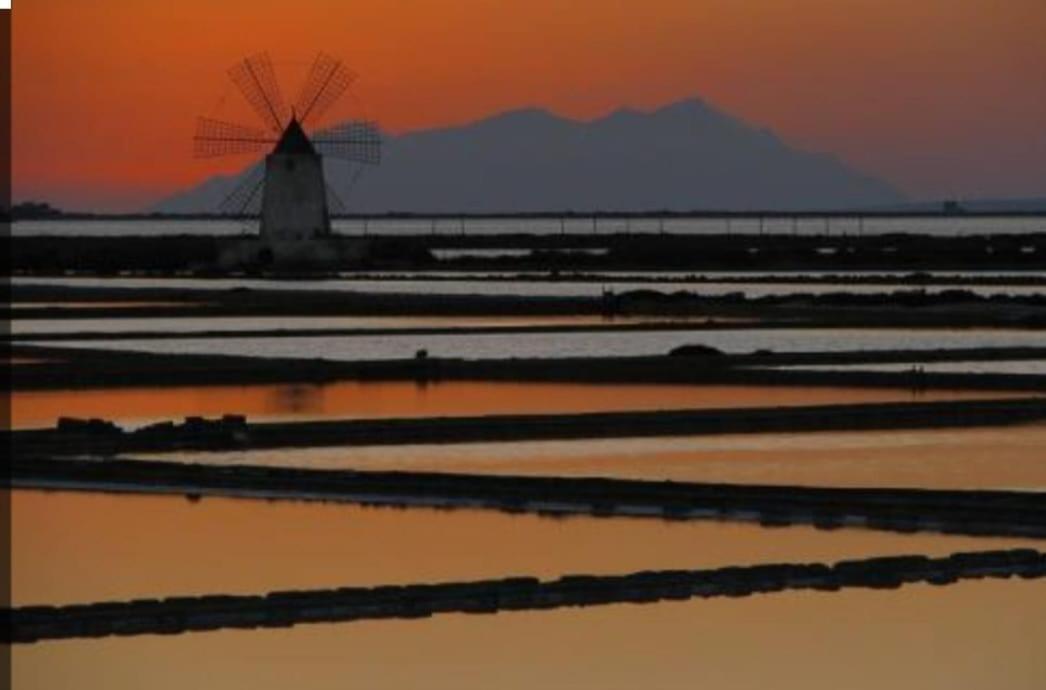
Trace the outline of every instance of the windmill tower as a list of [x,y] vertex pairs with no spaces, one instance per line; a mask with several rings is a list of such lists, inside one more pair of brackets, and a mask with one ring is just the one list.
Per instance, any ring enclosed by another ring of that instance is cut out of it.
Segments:
[[303,242],[313,244],[331,235],[330,212],[344,212],[345,206],[324,177],[323,157],[331,157],[363,165],[380,163],[381,138],[376,124],[368,121],[349,121],[316,130],[313,126],[344,93],[357,77],[339,61],[321,52],[313,63],[293,107],[286,106],[267,53],[245,58],[229,70],[229,77],[262,123],[260,128],[204,117],[198,118],[194,144],[194,156],[201,158],[239,154],[257,154],[268,151],[263,164],[254,166],[219,206],[223,214],[239,217],[260,215],[260,239],[272,257],[304,254]]

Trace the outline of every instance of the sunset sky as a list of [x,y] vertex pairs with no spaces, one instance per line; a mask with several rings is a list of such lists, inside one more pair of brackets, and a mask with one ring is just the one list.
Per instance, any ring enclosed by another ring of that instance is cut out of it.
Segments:
[[291,96],[298,76],[318,49],[341,57],[361,75],[354,89],[368,114],[393,133],[463,122],[515,107],[540,106],[570,117],[591,118],[625,105],[646,109],[695,95],[800,147],[835,153],[853,166],[889,180],[912,198],[1046,196],[1046,4],[1043,0],[610,0],[217,0],[16,0],[13,15],[13,131],[15,200],[44,199],[70,209],[135,210],[230,166],[192,159],[190,141],[197,114],[227,115],[235,110],[224,71],[240,57],[268,49]]

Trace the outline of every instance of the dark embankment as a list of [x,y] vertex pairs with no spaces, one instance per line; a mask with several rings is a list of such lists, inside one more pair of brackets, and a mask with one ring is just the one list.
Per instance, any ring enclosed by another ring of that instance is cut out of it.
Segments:
[[[828,321],[812,324],[798,324],[792,320],[773,320],[748,323],[710,320],[704,321],[654,320],[639,323],[606,321],[601,323],[470,326],[419,326],[344,328],[290,328],[170,330],[79,331],[0,334],[0,341],[41,343],[137,340],[195,340],[237,338],[276,338],[406,336],[473,335],[544,334],[595,333],[608,332],[694,332],[697,339],[702,332],[731,331],[746,329],[770,330],[777,329],[795,330],[797,326],[806,330],[835,329],[852,325]],[[1039,348],[1006,348],[1013,351],[1042,350]],[[1014,359],[1039,359],[1018,354]],[[988,359],[1004,359],[988,355]]]
[[307,469],[237,465],[204,465],[172,462],[121,460],[38,459],[17,454],[10,462],[13,486],[24,488],[127,492],[343,502],[377,505],[475,508],[554,515],[585,515],[669,519],[708,519],[758,522],[768,525],[804,524],[829,529],[848,525],[898,532],[928,531],[984,536],[1046,537],[1046,495],[1029,492],[862,488],[830,488],[712,484],[596,478],[571,478]]
[[[1038,272],[1007,272],[1002,274],[990,272],[869,272],[805,273],[801,272],[751,273],[740,272],[729,274],[705,272],[681,274],[677,271],[664,273],[652,272],[613,272],[605,273],[584,271],[547,273],[526,272],[514,273],[471,273],[447,271],[427,274],[425,279],[453,281],[465,280],[498,281],[555,281],[606,284],[620,282],[649,284],[656,289],[658,284],[687,282],[699,287],[705,283],[718,284],[804,286],[833,286],[844,292],[847,286],[881,286],[897,289],[899,285],[907,289],[943,286],[963,288],[981,286],[1014,287],[1046,286],[1046,277]],[[353,276],[377,278],[409,279],[416,278],[418,274],[381,272],[373,274],[360,273]]]
[[880,350],[837,352],[718,354],[699,356],[607,357],[476,360],[434,358],[376,361],[346,361],[262,358],[222,355],[169,355],[117,350],[10,344],[10,355],[30,362],[9,368],[11,390],[156,387],[280,383],[322,384],[337,381],[412,381],[422,384],[453,380],[546,381],[589,383],[645,383],[843,386],[925,390],[1046,391],[1046,376],[1015,374],[985,374],[832,370],[795,370],[778,368],[805,365],[840,365],[979,361],[1046,360],[1046,348],[981,348],[946,350]]
[[[945,236],[908,234],[823,236],[780,234],[743,235],[619,234],[576,234],[459,235],[441,234],[355,238],[335,236],[333,242],[366,247],[363,257],[328,266],[329,270],[378,269],[425,269],[445,266],[432,254],[435,249],[499,249],[530,250],[516,257],[475,258],[450,264],[473,270],[747,270],[1041,270],[1046,268],[1046,233]],[[166,273],[214,269],[225,251],[243,238],[224,236],[16,236],[11,238],[11,271],[27,274],[58,274],[68,271],[109,274],[127,271]],[[357,258],[360,252],[348,251],[344,255]],[[600,253],[578,251],[600,249]]]
[[221,595],[113,602],[58,607],[34,606],[8,610],[11,626],[5,629],[6,642],[27,643],[57,639],[180,633],[235,628],[275,628],[307,623],[340,622],[380,619],[419,619],[442,613],[490,614],[505,611],[538,610],[623,603],[638,604],[712,597],[740,597],[793,590],[836,591],[845,588],[895,589],[914,582],[947,585],[966,579],[1021,577],[1031,579],[1046,576],[1046,553],[1024,549],[959,553],[941,559],[917,555],[884,557],[824,564],[775,564],[702,570],[650,571],[618,576],[574,575],[545,582],[528,576],[474,582],[275,592],[259,596]]
[[[174,330],[79,331],[13,334],[0,334],[0,340],[27,341],[37,343],[81,341],[158,340],[197,339],[335,337],[466,335],[515,334],[566,334],[571,333],[688,331],[733,330],[739,327],[736,323],[718,322],[688,322],[667,320],[637,323],[608,321],[603,323],[528,325],[401,327],[256,329],[221,330],[217,329],[188,331]],[[777,321],[758,325],[759,328],[796,328],[793,321]]]
[[365,445],[386,445],[669,436],[744,433],[916,428],[942,428],[1015,424],[1046,420],[1046,398],[1016,398],[1012,399],[802,406],[789,407],[610,412],[561,414],[496,415],[473,417],[417,418],[250,423],[240,416],[211,421],[193,417],[180,424],[165,421],[128,432],[100,419],[92,423],[62,419],[56,428],[7,432],[16,453],[71,456],[87,453],[103,455],[180,450],[247,450]]
[[799,291],[788,294],[747,297],[741,293],[705,296],[697,284],[691,290],[667,292],[649,288],[594,296],[537,296],[498,294],[383,293],[379,294],[335,289],[288,289],[277,283],[263,289],[202,287],[207,281],[200,281],[201,287],[101,287],[13,284],[11,300],[19,304],[18,320],[40,319],[83,318],[85,310],[54,305],[58,303],[98,304],[90,312],[93,318],[154,318],[248,316],[503,316],[553,315],[698,317],[732,320],[735,327],[1001,327],[1046,328],[1046,295],[981,295],[962,289],[928,292],[917,288],[869,294],[846,292],[812,294]]

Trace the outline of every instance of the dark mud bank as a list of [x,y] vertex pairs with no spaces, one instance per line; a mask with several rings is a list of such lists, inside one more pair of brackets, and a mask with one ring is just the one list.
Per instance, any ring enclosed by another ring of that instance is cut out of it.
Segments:
[[549,381],[584,383],[731,383],[757,385],[812,385],[884,387],[907,389],[970,389],[1024,391],[1046,391],[1046,377],[1030,374],[985,374],[840,370],[803,370],[780,368],[807,365],[841,365],[973,361],[1046,360],[1046,348],[971,348],[961,349],[723,354],[704,356],[667,356],[506,359],[471,360],[429,357],[422,359],[374,361],[349,361],[267,358],[227,355],[182,354],[176,355],[77,347],[12,344],[10,355],[42,363],[11,367],[8,380],[13,390],[197,386],[260,383],[325,383],[337,381],[412,381],[423,384],[444,380]]
[[26,643],[57,639],[178,633],[236,628],[276,628],[310,623],[389,619],[420,619],[443,613],[491,614],[501,612],[630,603],[639,604],[713,597],[740,597],[793,590],[836,591],[845,588],[894,589],[910,583],[951,584],[964,579],[1021,577],[1027,579],[1046,577],[1046,553],[1030,550],[957,553],[948,557],[900,556],[838,562],[834,564],[776,564],[703,570],[649,571],[620,576],[572,575],[549,581],[520,577],[475,582],[276,592],[261,596],[201,596],[55,607],[37,606],[9,610],[11,626],[5,629],[6,642]]
[[[426,234],[361,238],[335,235],[331,242],[357,249],[343,254],[351,259],[336,261],[324,267],[329,270],[437,268],[447,264],[436,260],[433,249],[502,249],[529,250],[527,254],[451,263],[468,269],[651,270],[663,269],[728,270],[1032,270],[1046,268],[1046,233],[945,236],[906,234],[817,236],[782,234],[749,235],[721,234],[694,235],[668,234],[539,234],[469,235]],[[140,236],[39,236],[13,236],[11,269],[21,272],[93,271],[97,272],[142,271],[169,272],[218,267],[223,252],[240,241],[241,237],[192,235]],[[579,249],[600,249],[600,254],[575,251]]]
[[243,417],[229,417],[218,420],[191,418],[180,424],[165,422],[129,431],[103,421],[62,420],[54,429],[7,432],[16,455],[115,455],[140,452],[241,450],[368,445],[387,445],[671,436],[740,433],[917,428],[943,428],[1014,424],[1046,420],[1046,398],[899,403],[878,403],[781,407],[490,416],[316,421],[280,423],[248,423]]

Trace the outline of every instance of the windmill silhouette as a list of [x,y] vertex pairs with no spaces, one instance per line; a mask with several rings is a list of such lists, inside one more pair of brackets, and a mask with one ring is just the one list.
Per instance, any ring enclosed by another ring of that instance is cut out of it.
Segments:
[[260,215],[260,238],[270,243],[316,239],[330,235],[330,210],[344,213],[345,205],[324,178],[323,157],[331,157],[367,165],[379,164],[381,156],[381,138],[377,124],[369,121],[348,121],[307,134],[305,129],[312,127],[348,89],[357,76],[340,61],[321,52],[313,62],[293,107],[287,108],[269,56],[265,53],[245,58],[229,70],[229,77],[263,124],[260,128],[199,116],[194,140],[194,155],[199,158],[267,152],[263,165],[254,165],[218,207],[223,214],[240,217]]

